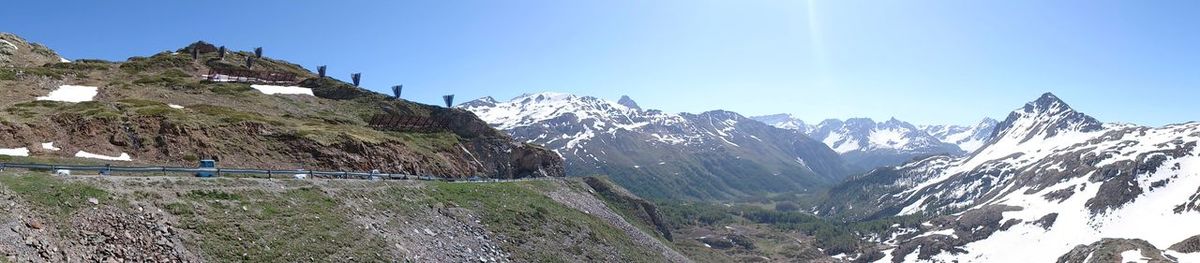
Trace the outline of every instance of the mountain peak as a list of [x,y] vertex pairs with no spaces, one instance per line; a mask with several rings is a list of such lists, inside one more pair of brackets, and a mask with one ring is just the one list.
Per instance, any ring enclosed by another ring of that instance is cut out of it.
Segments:
[[456,106],[458,108],[466,108],[487,107],[493,107],[499,102],[490,96],[486,96],[481,98],[463,103]]
[[628,96],[626,95],[622,95],[618,101],[617,103],[624,106],[634,109],[641,110],[637,103]]
[[797,130],[803,133],[807,133],[811,131],[812,127],[802,120],[792,115],[792,114],[781,113],[779,114],[775,114],[749,117],[752,119],[779,128],[793,130]]
[[1102,123],[1090,116],[1074,110],[1066,103],[1053,94],[1048,92],[1043,94],[1037,99],[1014,111],[1002,122],[998,124],[992,136],[993,140],[1002,140],[1006,138],[1016,139],[1020,144],[1036,137],[1049,138],[1065,132],[1088,132],[1102,129]]
[[1066,109],[1070,109],[1065,102],[1050,92],[1046,92],[1037,99],[1029,104],[1040,109],[1049,109],[1056,105],[1063,105]]

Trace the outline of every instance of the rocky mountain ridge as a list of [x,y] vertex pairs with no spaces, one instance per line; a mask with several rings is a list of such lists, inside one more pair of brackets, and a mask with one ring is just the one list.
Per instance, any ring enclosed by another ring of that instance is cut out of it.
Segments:
[[790,129],[802,132],[812,138],[822,142],[839,153],[850,163],[865,171],[877,167],[899,164],[917,157],[942,154],[958,155],[964,153],[960,143],[970,143],[969,138],[963,139],[956,133],[947,132],[938,137],[930,134],[927,128],[892,118],[883,122],[877,122],[869,118],[827,119],[815,125],[807,125],[804,121],[785,114],[778,114],[752,117],[751,118],[779,128]]
[[522,95],[503,102],[487,97],[461,104],[459,108],[473,112],[494,127],[508,132],[520,141],[544,145],[565,157],[569,175],[603,174],[612,176],[613,180],[640,195],[654,197],[721,198],[744,196],[765,191],[798,191],[836,182],[850,170],[832,150],[798,132],[775,128],[728,111],[711,111],[698,114],[673,114],[651,109],[642,109],[627,96],[617,102],[586,96],[547,92]]
[[[877,237],[886,246],[878,260],[894,262],[925,260],[935,262],[990,262],[1047,261],[1072,262],[1101,253],[1126,252],[1134,250],[1170,261],[1200,256],[1189,252],[1168,249],[1200,232],[1196,225],[1181,223],[1200,220],[1200,157],[1195,149],[1200,137],[1200,124],[1194,122],[1153,128],[1123,124],[1105,124],[1072,108],[1053,94],[1048,93],[1017,109],[997,125],[990,139],[976,151],[966,156],[933,156],[894,167],[880,168],[831,189],[825,202],[815,208],[814,213],[852,220],[907,215],[943,215],[951,221],[933,219],[919,225],[897,226],[896,235]],[[1106,238],[1123,238],[1131,241],[1107,242]],[[963,221],[968,215],[978,220]],[[1151,249],[1164,251],[1150,254]]]

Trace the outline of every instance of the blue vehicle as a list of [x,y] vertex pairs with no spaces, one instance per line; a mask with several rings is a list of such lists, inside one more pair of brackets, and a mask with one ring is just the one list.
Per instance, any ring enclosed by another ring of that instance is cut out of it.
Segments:
[[200,171],[194,174],[197,177],[214,177],[217,175],[216,160],[206,159],[204,160],[200,160],[199,165]]

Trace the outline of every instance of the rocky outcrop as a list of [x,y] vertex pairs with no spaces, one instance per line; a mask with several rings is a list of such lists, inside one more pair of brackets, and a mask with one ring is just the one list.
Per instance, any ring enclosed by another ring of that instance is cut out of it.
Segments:
[[1168,248],[1172,250],[1184,253],[1195,253],[1200,252],[1200,235],[1196,235],[1188,238],[1173,245]]
[[60,62],[62,58],[52,50],[44,46],[37,43],[29,42],[22,38],[13,34],[0,32],[0,67],[22,67],[41,66],[47,64]]
[[911,253],[918,253],[916,258],[928,260],[933,256],[943,252],[958,253],[967,253],[960,246],[973,242],[985,239],[994,233],[1012,226],[1010,222],[1002,221],[1004,212],[1021,210],[1020,207],[997,205],[972,210],[956,216],[942,216],[931,220],[928,229],[900,236],[902,241],[891,254],[893,262],[900,263]]
[[1057,259],[1057,263],[1118,263],[1127,262],[1122,257],[1122,252],[1134,250],[1139,251],[1140,257],[1144,259],[1138,262],[1165,263],[1176,261],[1172,259],[1166,258],[1162,252],[1147,241],[1138,239],[1106,238],[1088,245],[1079,245],[1067,253]]

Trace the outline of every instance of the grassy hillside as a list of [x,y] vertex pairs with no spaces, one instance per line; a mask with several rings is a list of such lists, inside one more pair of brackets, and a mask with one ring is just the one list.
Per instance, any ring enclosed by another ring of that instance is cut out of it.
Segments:
[[176,177],[57,177],[38,172],[0,172],[0,197],[13,203],[0,213],[0,224],[13,227],[0,230],[0,251],[19,261],[101,261],[111,259],[146,261],[178,260],[220,262],[377,261],[460,261],[577,262],[582,261],[637,262],[686,261],[676,251],[634,227],[610,209],[580,179],[552,179],[505,183],[435,183],[404,181],[215,179]]
[[[129,153],[134,163],[181,165],[194,165],[198,159],[216,158],[223,166],[264,167],[284,169],[305,168],[340,170],[407,172],[463,177],[472,176],[497,177],[562,176],[561,160],[553,153],[535,146],[514,142],[510,137],[489,127],[469,112],[395,99],[329,77],[321,78],[301,66],[269,57],[258,58],[250,69],[243,64],[250,52],[230,52],[221,60],[216,52],[203,53],[193,59],[190,49],[206,45],[198,43],[174,52],[164,52],[145,57],[133,57],[121,62],[82,59],[67,63],[53,62],[38,65],[20,64],[0,64],[0,86],[5,90],[0,99],[0,149],[27,148],[32,156],[45,159],[70,159],[79,151],[111,156]],[[295,85],[312,90],[313,95],[271,95],[260,92],[247,83],[212,82],[203,78],[213,69],[248,69],[289,73],[298,76]],[[446,129],[418,130],[393,130],[368,126],[368,120],[379,114],[431,119]],[[76,102],[38,100],[64,85],[96,86],[98,92],[90,101]],[[59,150],[46,150],[39,145],[52,141]]]

